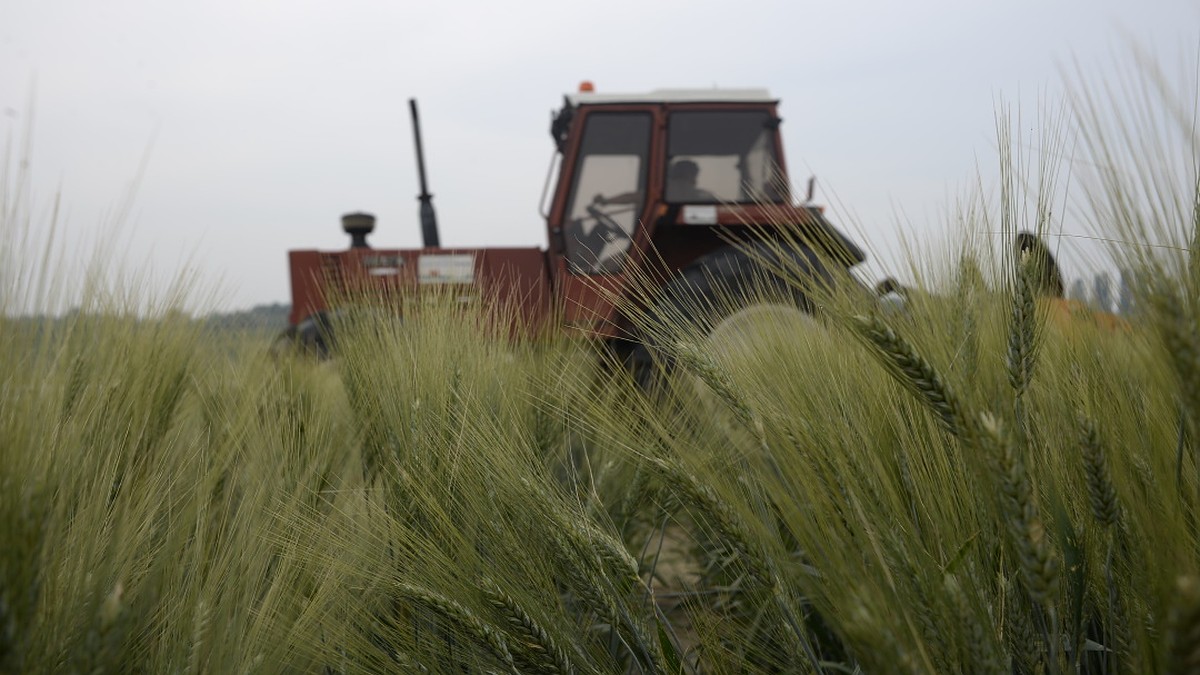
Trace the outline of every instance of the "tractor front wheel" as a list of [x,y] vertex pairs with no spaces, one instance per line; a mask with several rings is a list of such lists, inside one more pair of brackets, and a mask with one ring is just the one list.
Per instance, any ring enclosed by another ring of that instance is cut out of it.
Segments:
[[640,340],[630,351],[627,361],[637,384],[645,391],[656,389],[666,381],[677,368],[678,343],[686,341],[705,352],[742,349],[762,326],[795,328],[801,330],[813,327],[813,289],[832,286],[833,276],[816,254],[806,248],[785,246],[769,242],[725,246],[695,260],[664,286],[639,323]]
[[317,312],[295,325],[291,326],[280,334],[272,344],[271,353],[277,357],[294,354],[313,356],[321,360],[330,359],[333,342],[333,333],[331,320],[327,312]]

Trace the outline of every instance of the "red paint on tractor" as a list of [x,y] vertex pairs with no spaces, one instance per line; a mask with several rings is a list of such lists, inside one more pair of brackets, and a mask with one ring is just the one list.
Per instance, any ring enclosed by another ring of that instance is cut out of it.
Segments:
[[[442,291],[448,290],[480,302],[484,305],[511,314],[527,329],[539,329],[546,319],[549,308],[549,283],[545,252],[537,248],[448,249],[429,248],[425,249],[352,249],[338,252],[294,251],[289,253],[293,287],[293,309],[290,318],[293,324],[316,312],[329,310],[339,299],[366,296],[382,299],[392,298],[403,292],[415,292],[423,288]],[[419,278],[422,256],[428,259],[447,256],[470,256],[472,260],[472,279],[468,282],[458,282],[453,279]]]

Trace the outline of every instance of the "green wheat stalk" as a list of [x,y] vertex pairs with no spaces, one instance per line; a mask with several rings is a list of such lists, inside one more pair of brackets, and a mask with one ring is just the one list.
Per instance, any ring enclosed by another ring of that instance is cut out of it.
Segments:
[[750,579],[761,586],[769,595],[773,604],[782,616],[789,630],[783,632],[797,653],[803,653],[815,668],[820,663],[802,622],[796,613],[795,604],[789,593],[778,568],[762,548],[754,542],[749,529],[712,487],[704,484],[696,477],[673,463],[659,458],[648,458],[649,465],[661,474],[666,481],[682,493],[684,504],[705,514],[726,546],[730,547],[744,567]]
[[1167,665],[1166,672],[1172,675],[1195,675],[1200,672],[1200,579],[1194,576],[1185,576],[1177,579],[1175,587],[1176,593],[1175,600],[1168,617],[1167,647]]
[[1190,434],[1194,437],[1200,437],[1200,390],[1200,335],[1194,315],[1189,312],[1176,290],[1160,282],[1151,295],[1151,300],[1157,311],[1159,332],[1176,373]]

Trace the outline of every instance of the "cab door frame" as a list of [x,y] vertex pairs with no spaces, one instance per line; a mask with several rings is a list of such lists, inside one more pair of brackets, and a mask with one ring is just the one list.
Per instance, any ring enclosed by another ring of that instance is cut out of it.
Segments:
[[[615,301],[624,295],[642,265],[651,242],[655,222],[660,215],[664,169],[666,111],[662,104],[605,104],[580,107],[574,116],[548,220],[551,277],[560,312],[566,325],[601,337],[618,337],[622,332]],[[584,133],[588,119],[594,116],[615,113],[636,113],[649,115],[650,121],[649,144],[641,209],[636,215],[633,239],[620,272],[609,274],[585,274],[571,271],[566,257],[565,236],[568,204],[578,171]]]

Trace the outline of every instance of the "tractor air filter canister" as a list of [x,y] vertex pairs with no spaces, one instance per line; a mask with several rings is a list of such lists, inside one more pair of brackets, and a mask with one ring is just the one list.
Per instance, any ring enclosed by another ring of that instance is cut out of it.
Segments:
[[342,225],[343,229],[351,238],[351,248],[369,248],[365,237],[374,230],[375,222],[375,217],[367,213],[358,212],[342,215]]

